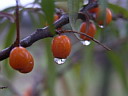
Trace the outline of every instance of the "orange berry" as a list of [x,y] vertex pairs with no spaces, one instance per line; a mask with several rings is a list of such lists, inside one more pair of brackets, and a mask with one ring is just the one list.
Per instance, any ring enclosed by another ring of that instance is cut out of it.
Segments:
[[54,16],[54,21],[56,21],[60,18],[59,17],[56,13]]
[[13,48],[10,54],[9,59],[9,63],[12,68],[19,71],[19,72],[23,73],[27,73],[31,71],[32,71],[34,65],[34,61],[32,56],[29,52],[29,50],[28,52],[25,48],[21,47],[17,47]]
[[[94,36],[96,32],[96,28],[94,24],[95,23],[90,22],[88,26],[88,30],[86,29],[87,25],[86,27],[86,22],[85,22],[83,23],[82,23],[80,28],[80,32],[84,33],[91,37],[95,37]],[[80,38],[84,40],[89,40],[87,41],[92,40],[84,35],[80,35]]]
[[71,49],[71,43],[69,38],[65,35],[60,35],[56,37],[55,37],[52,42],[52,52],[54,57],[56,58],[63,59],[67,58],[67,56],[69,56]]
[[[105,23],[108,24],[112,21],[112,13],[110,9],[108,8],[106,8],[106,14]],[[104,20],[98,15],[102,14],[100,10],[99,11],[96,15],[96,18],[99,25],[103,25],[104,24]]]
[[96,7],[91,9],[88,11],[91,13],[97,13],[99,11],[99,7]]

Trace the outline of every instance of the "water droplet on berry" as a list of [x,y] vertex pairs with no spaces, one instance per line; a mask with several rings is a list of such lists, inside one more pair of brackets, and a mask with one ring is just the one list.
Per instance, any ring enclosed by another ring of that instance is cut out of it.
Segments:
[[87,40],[83,41],[80,41],[82,44],[87,46],[90,45],[91,42]]
[[54,61],[58,64],[63,64],[66,60],[66,59],[54,58]]
[[104,28],[104,25],[97,25],[101,28]]

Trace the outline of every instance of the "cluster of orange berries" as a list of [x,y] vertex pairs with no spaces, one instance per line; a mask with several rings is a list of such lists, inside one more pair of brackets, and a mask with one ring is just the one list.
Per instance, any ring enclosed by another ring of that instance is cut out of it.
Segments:
[[[20,46],[16,47],[14,47],[11,51],[9,57],[9,63],[12,68],[22,73],[27,73],[31,72],[34,66],[34,61],[33,57],[29,51],[25,48]],[[59,19],[59,16],[58,15],[54,15],[54,19],[55,21]]]
[[[11,52],[10,51],[9,61],[10,65],[13,69],[17,70],[22,73],[27,73],[32,71],[34,65],[34,61],[32,55],[24,48],[20,46],[18,47],[13,48]],[[54,58],[55,56],[54,61],[59,64],[60,64],[64,63],[66,59],[69,55],[71,51],[71,42],[69,38],[67,37],[69,36],[63,35],[59,35],[55,37],[54,36],[52,43],[52,47],[51,47]],[[96,33],[96,28],[93,22],[89,22],[88,26],[88,30],[87,31],[87,26],[86,22],[81,23],[80,32],[84,33],[93,38]],[[105,22],[101,19],[99,17],[101,13],[100,9],[98,8],[100,7],[95,7],[97,8],[90,9],[89,12],[91,14],[95,14],[95,19],[97,20],[95,20],[98,24],[99,25],[103,25],[104,23]],[[112,18],[112,14],[109,8],[106,8],[106,14],[105,23],[108,24],[111,22]],[[92,39],[87,37],[86,36],[81,34],[79,37],[84,41],[89,41]],[[58,15],[54,15],[54,21],[58,20],[59,18],[59,16]]]
[[[69,38],[65,35],[59,35],[53,38],[52,47],[53,56],[55,57],[54,60],[56,62],[59,64],[60,64],[64,63],[66,59],[69,55],[71,50],[71,43]],[[97,8],[90,9],[89,12],[90,14],[94,14],[95,16],[95,21],[99,24],[97,25],[103,26],[105,21],[106,24],[109,24],[111,22],[112,18],[112,14],[109,8],[106,8],[106,16],[105,20],[103,20],[100,18],[99,18],[102,11],[101,11],[99,7],[95,7]],[[84,22],[81,24],[80,31],[80,32],[84,33],[89,36],[93,38],[96,33],[96,27],[94,23],[93,22],[89,22],[88,27],[88,28],[87,30],[87,26],[86,22]],[[89,38],[86,36],[81,34],[79,37],[82,39],[82,43],[86,45],[89,45],[90,43],[91,38]]]
[[[105,19],[104,21],[102,14],[103,16],[103,10],[102,10],[98,7],[95,8],[93,8],[88,11],[89,13],[93,15],[94,19],[95,22],[96,20],[96,22],[100,28],[104,28],[104,26],[109,24],[112,20],[112,13],[110,9],[108,8],[106,8],[105,16],[106,14]],[[96,32],[96,27],[94,23],[92,22],[94,21],[89,21],[89,23],[84,22],[82,23],[80,28],[80,32],[84,33],[93,38],[95,36]],[[81,40],[82,38],[82,42],[85,46],[86,45],[90,44],[90,41],[91,39],[83,35],[80,35]],[[88,23],[88,28],[87,26]]]

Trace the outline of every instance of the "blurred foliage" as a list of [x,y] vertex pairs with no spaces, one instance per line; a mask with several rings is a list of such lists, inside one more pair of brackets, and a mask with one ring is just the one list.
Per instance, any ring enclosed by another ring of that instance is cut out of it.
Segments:
[[107,6],[112,9],[115,14],[120,14],[124,16],[126,18],[128,18],[128,10],[124,8],[114,4],[112,4],[111,3]]
[[[67,59],[66,63],[62,65],[58,65],[54,63],[53,58],[51,51],[51,46],[52,38],[47,38],[39,41],[33,44],[28,50],[32,53],[35,60],[35,65],[34,70],[30,73],[26,74],[22,74],[10,68],[8,63],[8,59],[4,60],[0,63],[1,64],[0,71],[0,86],[8,86],[8,89],[0,89],[1,96],[16,96],[17,93],[24,94],[29,87],[33,88],[33,90],[39,94],[34,96],[128,96],[128,61],[127,57],[128,49],[128,22],[127,24],[128,16],[128,11],[127,6],[122,6],[117,2],[119,1],[123,3],[126,1],[124,0],[118,0],[112,3],[111,0],[99,0],[100,7],[104,9],[108,6],[112,11],[113,16],[117,18],[112,21],[109,25],[102,29],[95,23],[97,27],[97,33],[95,37],[98,40],[109,47],[113,50],[109,52],[98,45],[91,41],[91,45],[87,46],[83,46],[73,34],[66,34],[71,38],[72,44],[72,50],[71,54]],[[79,30],[80,22],[76,22],[77,14],[82,6],[84,0],[35,0],[34,3],[30,4],[30,11],[28,7],[24,8],[21,7],[20,14],[21,22],[21,39],[27,36],[33,32],[38,28],[42,28],[46,26],[46,21],[50,25],[51,31],[55,34],[53,23],[54,21],[55,8],[59,8],[69,14],[70,24],[63,27],[68,29]],[[7,18],[0,17],[0,45],[0,50],[4,49],[14,43],[15,37],[15,23],[11,23]],[[5,9],[0,12],[6,12],[14,15],[15,11],[15,7],[13,6]],[[31,11],[37,7],[42,9],[44,11]],[[64,72],[62,76],[58,76],[58,72]],[[121,19],[115,16],[119,14],[123,17]],[[6,78],[8,80],[3,80]]]

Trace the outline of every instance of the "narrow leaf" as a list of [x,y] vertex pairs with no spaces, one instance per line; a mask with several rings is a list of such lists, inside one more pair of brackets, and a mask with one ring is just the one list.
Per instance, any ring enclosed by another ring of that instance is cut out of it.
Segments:
[[124,8],[114,4],[109,3],[108,6],[108,7],[112,9],[114,13],[118,14],[122,14],[125,18],[128,18],[128,10]]
[[68,4],[69,14],[69,19],[72,29],[76,31],[78,30],[76,21],[78,16],[78,12],[80,7],[81,0],[68,0]]
[[50,32],[51,30],[52,34],[55,34],[54,30],[53,32],[54,28],[53,24],[54,18],[55,7],[54,4],[54,0],[42,0],[41,5],[43,11],[44,11],[48,25],[50,26]]
[[108,52],[108,54],[107,54],[109,59],[110,59],[111,62],[113,66],[118,73],[120,77],[121,78],[123,83],[127,93],[128,91],[128,84],[126,70],[124,64],[122,60],[117,53],[112,52]]
[[[13,45],[13,42],[15,34],[15,24],[10,24],[9,29],[8,27],[8,32],[6,36],[4,41],[6,42],[2,42],[5,44],[3,44],[4,46],[3,47],[5,48],[11,45],[12,43]],[[13,77],[15,71],[11,68],[10,67],[8,63],[8,60],[6,60],[3,62],[4,64],[3,63],[4,67],[3,65],[4,71],[5,73],[8,78]]]
[[46,60],[48,60],[47,63],[48,68],[47,69],[47,77],[48,75],[47,82],[48,92],[48,96],[56,96],[55,93],[55,87],[56,73],[56,66],[54,65],[56,65],[53,60],[52,52],[50,51],[51,49],[51,39],[48,38],[45,42],[46,42],[46,50],[47,54],[46,54],[48,59]]

